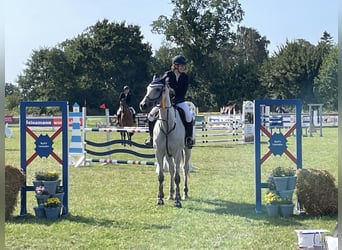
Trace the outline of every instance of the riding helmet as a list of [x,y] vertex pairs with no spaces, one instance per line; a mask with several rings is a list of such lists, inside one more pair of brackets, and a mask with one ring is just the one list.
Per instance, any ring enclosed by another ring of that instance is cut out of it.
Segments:
[[129,86],[125,85],[123,89],[124,90],[129,89]]
[[182,55],[179,55],[175,56],[172,60],[172,64],[177,64],[186,65],[187,63],[187,62],[186,58]]

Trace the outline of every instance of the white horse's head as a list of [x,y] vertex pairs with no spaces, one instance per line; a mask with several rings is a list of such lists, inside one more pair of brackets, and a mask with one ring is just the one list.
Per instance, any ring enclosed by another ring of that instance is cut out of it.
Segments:
[[144,97],[140,103],[140,109],[142,112],[146,112],[150,111],[153,107],[160,103],[165,86],[165,84],[159,81],[159,78],[154,78],[151,83],[147,86],[147,90],[145,95]]

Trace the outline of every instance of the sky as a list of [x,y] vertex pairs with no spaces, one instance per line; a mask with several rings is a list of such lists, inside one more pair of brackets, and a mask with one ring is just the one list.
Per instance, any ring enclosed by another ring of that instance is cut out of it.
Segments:
[[[5,2],[5,78],[6,82],[15,83],[18,75],[23,73],[26,63],[31,56],[33,51],[45,47],[53,47],[67,39],[72,39],[82,32],[88,27],[93,25],[100,20],[107,19],[112,22],[121,22],[125,20],[126,24],[139,25],[145,41],[151,44],[154,51],[160,47],[164,37],[160,35],[152,34],[150,25],[161,15],[171,16],[173,5],[170,4],[170,0],[57,0],[53,1],[41,0],[12,0]],[[265,36],[271,42],[268,48],[271,54],[287,41],[292,41],[296,39],[304,39],[316,45],[325,30],[334,38],[334,41],[337,45],[338,23],[338,0],[325,1],[321,0],[240,0],[241,6],[245,13],[244,19],[240,25],[256,29],[261,36]]]

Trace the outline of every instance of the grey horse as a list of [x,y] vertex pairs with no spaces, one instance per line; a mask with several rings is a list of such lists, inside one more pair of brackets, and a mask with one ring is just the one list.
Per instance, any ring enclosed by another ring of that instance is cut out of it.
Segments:
[[[140,103],[140,108],[144,113],[158,103],[159,112],[159,116],[154,127],[153,136],[153,144],[157,161],[157,167],[159,186],[157,201],[157,205],[163,205],[164,191],[163,193],[164,170],[164,166],[168,164],[170,175],[170,189],[169,200],[174,200],[174,206],[182,208],[180,190],[180,169],[183,168],[184,174],[184,194],[183,199],[188,198],[188,178],[191,154],[191,150],[186,147],[184,142],[185,134],[185,129],[178,111],[172,104],[170,98],[170,90],[169,86],[158,81],[158,79],[155,79],[148,85],[146,95]],[[175,185],[177,189],[173,189]]]

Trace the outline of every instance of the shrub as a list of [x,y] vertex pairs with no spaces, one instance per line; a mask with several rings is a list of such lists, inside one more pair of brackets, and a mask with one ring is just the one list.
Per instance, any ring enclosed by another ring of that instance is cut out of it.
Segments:
[[15,167],[10,165],[6,165],[5,168],[5,218],[7,221],[11,217],[17,203],[17,199],[20,189],[25,182],[25,176],[22,171]]
[[338,208],[338,191],[336,186],[334,182],[335,180],[333,176],[329,172],[325,170],[309,169],[302,169],[297,171],[297,181],[296,194],[302,210],[311,215],[330,215],[337,214]]

